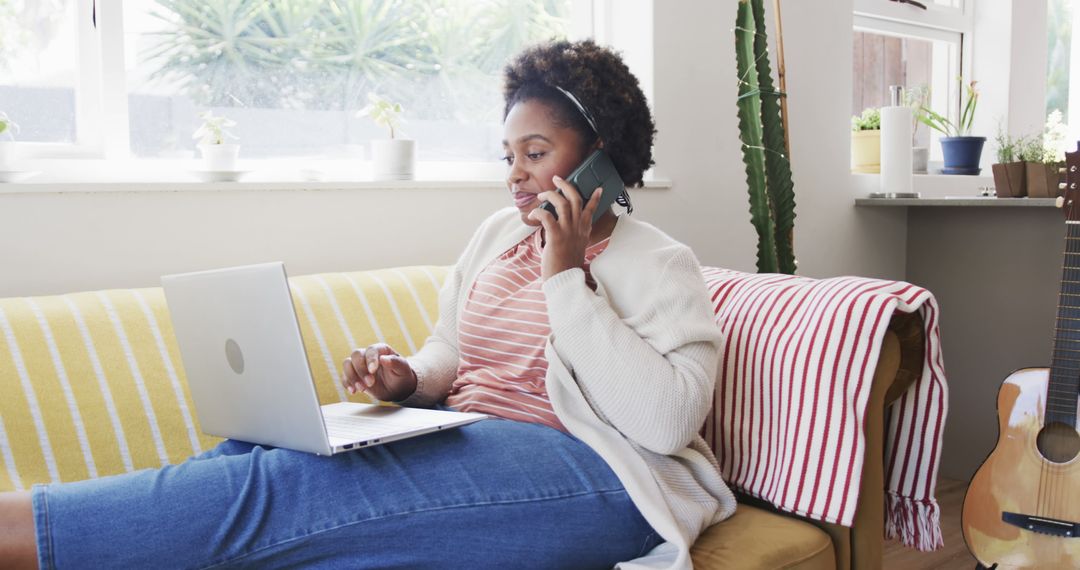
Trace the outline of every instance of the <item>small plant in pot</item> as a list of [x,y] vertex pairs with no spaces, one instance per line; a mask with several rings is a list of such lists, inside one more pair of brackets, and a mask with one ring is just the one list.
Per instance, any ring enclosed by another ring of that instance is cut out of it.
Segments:
[[1033,136],[1023,150],[1022,157],[1025,162],[1026,176],[1026,184],[1029,196],[1035,198],[1055,198],[1060,194],[1059,185],[1060,179],[1059,170],[1064,159],[1064,141],[1067,134],[1067,127],[1061,123],[1062,116],[1060,111],[1054,110],[1048,117],[1043,134],[1039,136]]
[[13,136],[19,132],[19,126],[8,117],[6,113],[0,111],[0,170],[4,170],[12,168],[17,158],[17,145]]
[[860,115],[851,117],[851,170],[855,173],[880,173],[880,110],[876,108],[866,108]]
[[1026,173],[1025,163],[1022,158],[1027,142],[1026,137],[1013,137],[1004,131],[1000,125],[995,140],[997,147],[997,162],[991,166],[995,185],[996,195],[1003,198],[1027,196]]
[[205,171],[220,172],[231,172],[236,171],[236,162],[240,148],[240,144],[225,142],[230,139],[239,139],[226,129],[236,126],[236,122],[224,116],[214,116],[212,112],[208,110],[198,115],[203,122],[193,135],[194,139],[199,139],[198,147],[202,154]]
[[959,120],[955,123],[925,106],[920,107],[918,115],[921,122],[945,135],[940,138],[944,160],[943,174],[977,175],[981,170],[980,165],[982,150],[987,137],[970,136],[978,100],[978,93],[976,89],[976,81],[971,81],[965,88],[966,101],[962,100],[962,111]]
[[370,117],[377,125],[388,128],[390,139],[375,139],[371,141],[373,176],[375,180],[410,180],[414,178],[416,159],[416,140],[395,138],[396,132],[401,123],[402,106],[372,93],[368,93],[369,104],[356,114],[361,117]]

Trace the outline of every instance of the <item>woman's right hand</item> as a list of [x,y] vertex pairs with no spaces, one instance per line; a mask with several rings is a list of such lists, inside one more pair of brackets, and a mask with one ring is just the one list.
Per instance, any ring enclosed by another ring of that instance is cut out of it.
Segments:
[[341,383],[350,394],[362,391],[381,401],[402,401],[416,391],[417,377],[408,361],[385,343],[377,343],[364,348],[356,348],[343,363],[344,375]]

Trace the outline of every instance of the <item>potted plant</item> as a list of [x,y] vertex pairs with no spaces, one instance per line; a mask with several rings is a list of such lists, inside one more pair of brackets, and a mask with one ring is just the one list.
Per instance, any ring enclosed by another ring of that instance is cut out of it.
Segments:
[[239,139],[226,129],[235,126],[236,122],[223,116],[214,116],[211,110],[199,114],[203,122],[193,135],[194,139],[199,139],[198,147],[202,154],[205,170],[212,172],[235,172],[240,144],[225,142],[229,139]]
[[416,141],[396,138],[396,129],[402,121],[400,116],[403,111],[401,104],[391,102],[373,93],[368,93],[369,104],[356,114],[360,117],[370,117],[376,124],[389,130],[390,139],[374,139],[371,142],[373,174],[375,180],[409,180],[414,178],[416,157]]
[[1059,196],[1059,173],[1064,157],[1063,145],[1067,132],[1067,127],[1062,124],[1060,111],[1056,110],[1050,113],[1042,135],[1032,137],[1022,153],[1025,162],[1027,191],[1030,197],[1053,198]]
[[[762,273],[780,273],[794,275],[797,269],[794,247],[794,227],[796,203],[790,159],[789,142],[785,107],[781,104],[784,99],[783,74],[777,89],[772,80],[763,0],[740,0],[737,9],[735,33],[736,70],[739,81],[737,104],[742,158],[744,163],[750,207],[750,220],[757,234],[757,272]],[[779,67],[783,68],[783,58],[781,50]]]
[[940,132],[944,135],[940,140],[944,157],[943,174],[977,175],[981,171],[980,164],[982,149],[987,137],[970,136],[970,133],[978,101],[978,93],[975,87],[977,82],[972,81],[965,88],[966,101],[962,100],[962,111],[959,120],[955,123],[924,105],[919,108],[918,119],[931,128]]
[[1027,195],[1026,174],[1025,162],[1022,157],[1027,141],[1024,136],[1015,138],[1004,132],[1000,124],[995,139],[997,146],[997,162],[991,166],[995,185],[997,197],[1022,197]]
[[[0,111],[0,171],[11,168],[16,159],[16,153],[17,147],[14,141],[14,135],[19,132],[19,126],[7,116],[4,112]],[[8,140],[1,140],[5,138]]]
[[851,116],[851,126],[852,172],[859,173],[880,173],[880,110],[876,108],[867,108],[858,116]]
[[912,173],[926,174],[928,170],[929,148],[918,144],[919,127],[922,123],[919,119],[919,109],[928,105],[930,93],[929,87],[925,86],[904,90],[904,99],[905,105],[912,109]]

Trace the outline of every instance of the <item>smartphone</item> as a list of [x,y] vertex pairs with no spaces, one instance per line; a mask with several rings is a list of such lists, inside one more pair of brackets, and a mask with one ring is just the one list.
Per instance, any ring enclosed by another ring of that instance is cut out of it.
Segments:
[[[586,205],[595,190],[603,191],[592,220],[594,224],[609,208],[616,199],[625,189],[625,185],[610,158],[602,149],[598,149],[588,156],[583,163],[565,179],[577,188],[582,198],[582,206]],[[549,201],[544,201],[540,206],[558,218],[556,208]]]

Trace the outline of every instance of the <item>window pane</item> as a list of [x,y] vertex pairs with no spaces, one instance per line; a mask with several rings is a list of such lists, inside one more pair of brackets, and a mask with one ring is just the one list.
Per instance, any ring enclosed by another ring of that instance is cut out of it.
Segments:
[[15,137],[20,141],[71,143],[75,141],[75,86],[77,82],[75,8],[73,0],[0,0],[0,110],[6,113],[20,128]]
[[358,156],[358,146],[370,139],[388,136],[386,130],[355,114],[368,103],[368,92],[402,103],[405,122],[396,136],[417,139],[420,160],[493,160],[501,149],[501,71],[507,60],[524,45],[555,37],[565,37],[569,30],[570,0],[302,0],[210,2],[203,0],[127,0],[124,5],[132,153],[141,156],[191,155],[196,144],[191,135],[199,123],[198,113],[207,109],[235,120],[243,157],[316,156]]
[[1050,0],[1047,7],[1048,59],[1046,101],[1046,114],[1048,115],[1055,110],[1060,110],[1063,114],[1063,122],[1068,123],[1070,91],[1070,69],[1071,35],[1073,20],[1072,2],[1068,0]]
[[[889,85],[901,85],[908,91],[923,90],[928,92],[928,106],[940,113],[954,119],[956,115],[953,103],[957,89],[955,68],[958,62],[958,50],[956,45],[950,42],[881,34],[856,30],[854,34],[853,106],[852,115],[860,114],[864,109],[881,107],[889,104]],[[930,146],[930,130],[920,123],[915,130],[914,146]]]

